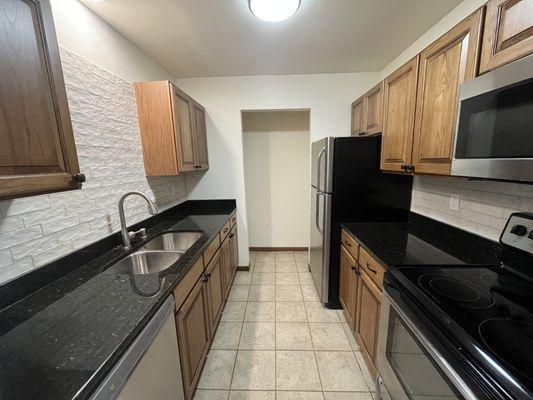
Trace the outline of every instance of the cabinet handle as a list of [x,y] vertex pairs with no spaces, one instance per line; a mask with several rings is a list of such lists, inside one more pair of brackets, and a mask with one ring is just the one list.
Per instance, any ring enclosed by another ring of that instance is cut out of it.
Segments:
[[351,247],[351,244],[347,241],[344,242],[344,243],[347,247]]
[[208,282],[209,278],[211,277],[211,273],[208,273],[204,275],[203,282]]
[[234,234],[230,234],[229,237],[229,238],[233,238],[234,236]]
[[85,174],[81,173],[79,173],[77,174],[72,176],[73,180],[78,183],[82,183],[86,182],[86,178]]
[[203,167],[200,165],[195,165],[194,168],[199,169]]
[[228,230],[228,228],[225,228],[223,231],[223,233],[226,233]]
[[369,263],[367,262],[366,261],[366,266],[369,270],[370,271],[375,274],[378,272],[376,270],[371,268]]
[[402,164],[401,167],[402,170],[407,170],[407,165],[406,164]]
[[357,269],[356,266],[352,265],[351,268],[351,269],[355,271]]

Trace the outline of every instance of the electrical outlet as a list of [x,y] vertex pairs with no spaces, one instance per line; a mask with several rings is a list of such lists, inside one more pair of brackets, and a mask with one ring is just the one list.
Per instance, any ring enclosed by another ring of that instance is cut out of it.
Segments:
[[459,194],[452,193],[450,196],[449,203],[449,209],[451,210],[458,211],[459,209],[460,198]]

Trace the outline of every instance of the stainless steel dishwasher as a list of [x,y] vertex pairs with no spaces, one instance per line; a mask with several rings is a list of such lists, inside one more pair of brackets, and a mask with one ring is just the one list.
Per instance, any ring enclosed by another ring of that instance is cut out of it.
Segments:
[[93,400],[115,399],[126,400],[144,400],[148,399],[169,400],[183,400],[184,396],[174,315],[174,296],[170,296],[148,323],[91,398]]

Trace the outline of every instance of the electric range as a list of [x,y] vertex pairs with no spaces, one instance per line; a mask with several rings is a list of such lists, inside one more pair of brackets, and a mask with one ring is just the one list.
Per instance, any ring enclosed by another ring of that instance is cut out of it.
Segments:
[[377,351],[377,365],[380,376],[378,383],[378,398],[405,399],[533,399],[533,215],[516,213],[511,216],[501,236],[501,261],[500,265],[476,266],[431,266],[399,267],[388,271],[385,276]]

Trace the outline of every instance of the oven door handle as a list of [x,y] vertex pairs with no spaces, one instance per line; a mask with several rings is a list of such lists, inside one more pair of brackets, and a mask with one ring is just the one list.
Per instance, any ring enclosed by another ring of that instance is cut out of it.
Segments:
[[384,287],[383,294],[397,313],[420,343],[456,388],[464,397],[467,400],[478,400],[478,398],[469,387],[448,362],[435,347],[418,328],[415,324],[392,298]]

